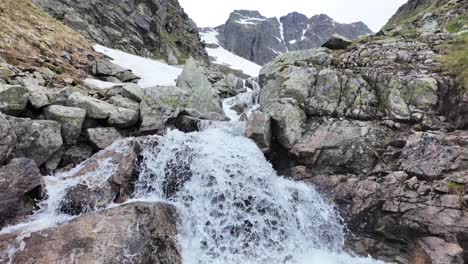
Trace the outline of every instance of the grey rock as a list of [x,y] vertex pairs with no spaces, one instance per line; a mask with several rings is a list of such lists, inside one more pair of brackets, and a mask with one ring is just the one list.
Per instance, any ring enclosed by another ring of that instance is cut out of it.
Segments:
[[72,146],[63,153],[61,162],[63,166],[64,166],[71,165],[69,164],[77,165],[89,158],[93,153],[93,149],[91,146],[83,144],[78,144],[80,145],[74,145]]
[[[65,263],[72,259],[78,263],[141,263],[148,262],[158,264],[181,264],[182,260],[177,241],[177,214],[175,208],[168,204],[156,203],[142,203],[138,202],[117,207],[82,216],[57,227],[34,232],[24,239],[23,250],[17,251],[13,255],[4,254],[0,255],[0,262],[14,261],[20,263]],[[1,236],[0,251],[5,252],[14,245],[20,234],[14,233]]]
[[110,128],[95,128],[87,129],[86,131],[88,138],[93,145],[99,149],[104,149],[106,148],[116,141],[122,138],[121,134],[114,128],[112,127],[108,127]]
[[139,114],[137,111],[129,109],[123,108],[117,108],[115,111],[111,112],[108,121],[107,119],[107,123],[111,126],[119,128],[128,128],[133,126],[137,124],[139,119]]
[[138,85],[137,84],[127,83],[129,84],[124,84],[121,86],[122,90],[122,96],[126,97],[135,101],[140,102],[145,96],[143,89]]
[[[142,1],[125,0],[117,5],[111,0],[96,0],[81,2],[70,0],[33,0],[36,4],[44,8],[48,13],[62,21],[67,25],[81,33],[94,42],[107,47],[118,49],[145,57],[162,58],[167,60],[171,53],[177,57],[181,64],[183,59],[192,56],[198,59],[208,61],[208,57],[195,28],[193,28],[187,15],[176,0],[146,0]],[[105,6],[110,8],[102,8]]]
[[348,39],[347,38],[337,34],[335,34],[323,44],[322,43],[322,47],[328,48],[332,50],[340,50],[345,49],[351,45],[352,45],[352,41]]
[[437,237],[425,237],[420,239],[415,243],[415,247],[410,258],[411,263],[430,264],[460,264],[464,263],[462,256],[463,250],[458,244],[454,243],[449,243]]
[[16,85],[12,85],[0,84],[0,111],[6,114],[10,114],[15,115],[23,112],[26,108],[29,98],[29,94],[28,90],[24,87]]
[[53,120],[58,122],[62,124],[61,129],[62,133],[62,137],[66,143],[71,144],[75,143],[78,138],[81,134],[82,126],[86,116],[86,110],[80,108],[60,106],[58,105],[52,105],[44,108],[44,115],[46,119]]
[[50,101],[48,97],[46,92],[45,87],[42,89],[35,89],[33,90],[29,89],[30,93],[29,101],[33,107],[33,108],[38,109],[40,109],[46,106],[50,105]]
[[133,100],[126,97],[124,97],[120,95],[117,95],[112,97],[107,101],[111,104],[118,107],[130,109],[138,112],[140,108],[139,103]]
[[246,137],[252,139],[259,147],[263,152],[269,152],[271,145],[272,136],[271,127],[271,117],[267,114],[259,112],[254,112],[248,119],[246,126],[245,133]]
[[[97,59],[95,65],[94,74],[99,77],[105,78],[116,78],[118,81],[123,82],[129,82],[137,79],[139,78],[135,75],[129,70],[119,66],[111,62],[104,59]],[[106,80],[111,81],[111,79]]]
[[15,147],[15,155],[21,157],[26,157],[32,159],[40,166],[46,162],[62,146],[63,142],[61,134],[61,124],[55,121],[41,120],[33,120],[26,118],[7,117],[8,120],[15,133],[17,140]]
[[4,115],[0,113],[0,166],[2,166],[12,152],[16,143],[16,135],[13,129],[7,119]]
[[97,119],[107,119],[110,117],[111,113],[116,112],[117,108],[114,106],[108,103],[92,97],[81,94],[81,93],[76,92],[71,94],[67,100],[67,106],[85,109],[87,113],[87,117]]
[[12,159],[7,165],[0,168],[0,227],[3,227],[7,224],[13,224],[25,217],[32,214],[35,204],[34,199],[41,193],[42,177],[36,164],[33,160],[22,158]]

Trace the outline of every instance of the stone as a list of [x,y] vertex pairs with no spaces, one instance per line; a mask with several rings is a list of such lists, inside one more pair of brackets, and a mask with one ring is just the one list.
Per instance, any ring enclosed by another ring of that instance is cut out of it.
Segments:
[[[122,203],[129,197],[133,189],[134,172],[136,169],[137,159],[137,155],[134,148],[134,142],[130,140],[121,140],[114,143],[105,149],[97,153],[79,165],[76,169],[61,175],[62,177],[77,180],[78,184],[70,187],[66,190],[66,194],[60,206],[60,211],[73,215],[77,215],[101,209],[106,207],[113,202]],[[93,180],[89,179],[93,176]]]
[[[0,255],[0,262],[31,263],[68,263],[71,259],[76,263],[144,263],[167,264],[181,264],[182,260],[177,241],[177,211],[169,204],[136,202],[81,216],[59,226],[34,232],[24,238],[22,250],[15,250],[14,254]],[[16,241],[20,234],[16,233],[2,235],[0,242],[0,252],[7,252]]]
[[464,262],[462,257],[463,249],[459,245],[455,243],[451,243],[447,242],[442,239],[435,237],[425,237],[416,241],[414,248],[410,254],[410,263],[419,264],[463,264]]
[[26,88],[21,86],[16,85],[12,85],[0,84],[0,112],[7,114],[16,115],[24,111],[26,108],[30,94]]
[[115,95],[117,96],[112,96],[108,101],[108,103],[118,107],[125,108],[139,112],[138,111],[140,110],[140,106],[139,103],[133,100],[128,98],[121,95]]
[[16,135],[13,129],[7,119],[4,115],[0,113],[0,166],[2,166],[5,162],[12,152],[16,143]]
[[74,145],[72,146],[63,153],[61,162],[63,166],[66,166],[71,164],[76,165],[77,165],[89,158],[93,153],[93,149],[91,146],[83,144],[78,144],[80,145]]
[[271,128],[271,117],[267,114],[259,112],[254,112],[248,119],[246,126],[245,132],[245,136],[253,140],[263,152],[269,152],[271,145],[271,140],[272,135]]
[[118,108],[108,103],[92,97],[83,95],[83,94],[76,92],[71,94],[67,100],[67,106],[85,109],[87,112],[87,117],[95,119],[108,119],[112,112],[116,112]]
[[223,114],[223,112],[221,100],[216,90],[205,75],[205,70],[202,65],[191,58],[187,62],[182,73],[177,80],[177,86],[187,92],[188,96],[186,103],[186,107],[188,108],[197,110],[202,113],[215,112]]
[[62,137],[66,143],[70,144],[74,144],[81,134],[82,130],[82,126],[86,116],[86,110],[79,108],[73,107],[69,107],[57,105],[52,105],[44,108],[44,115],[46,119],[53,120],[58,122],[62,124],[61,129],[62,133]]
[[46,106],[50,105],[50,101],[45,91],[43,90],[36,90],[32,91],[30,90],[29,102],[30,102],[34,109],[41,109]]
[[122,138],[121,134],[114,128],[112,127],[108,127],[110,128],[95,128],[87,129],[86,132],[87,136],[90,141],[96,148],[100,149],[104,149],[109,146],[114,142]]
[[128,128],[133,126],[137,124],[139,119],[139,114],[137,111],[119,107],[115,109],[115,111],[110,112],[110,115],[108,121],[107,119],[107,123],[111,126],[119,128]]
[[120,86],[118,86],[122,88],[122,96],[126,97],[137,102],[141,102],[142,99],[145,98],[145,94],[143,89],[137,84],[129,83],[127,83]]
[[74,87],[67,87],[60,89],[47,91],[47,95],[51,104],[62,105],[66,105],[67,101],[71,94],[77,92],[87,96],[87,92],[81,87],[77,86]]
[[407,139],[407,143],[403,150],[400,159],[400,169],[411,175],[417,176],[418,178],[426,180],[435,180],[440,178],[445,172],[449,171],[457,158],[460,154],[461,150],[457,147],[444,145],[442,142],[442,137],[438,135],[429,133],[417,132],[412,135]]
[[333,34],[323,45],[322,43],[322,47],[328,48],[332,50],[342,50],[348,48],[351,44],[352,46],[352,41],[343,36],[337,34]]
[[15,147],[15,156],[26,157],[34,160],[39,167],[46,162],[62,146],[63,142],[61,134],[61,124],[55,121],[43,120],[33,120],[26,118],[7,117],[8,120],[15,133],[17,140]]
[[6,165],[0,168],[0,228],[8,224],[14,224],[23,219],[23,218],[32,214],[36,202],[34,199],[40,198],[42,182],[42,177],[36,164],[33,160],[24,158],[17,158],[12,160]]

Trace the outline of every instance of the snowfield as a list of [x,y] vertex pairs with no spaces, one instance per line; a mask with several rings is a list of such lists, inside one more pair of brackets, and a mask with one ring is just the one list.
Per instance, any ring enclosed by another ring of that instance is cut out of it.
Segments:
[[[171,66],[163,62],[157,61],[127,53],[122,51],[109,48],[99,45],[94,46],[95,51],[99,52],[113,59],[112,62],[124,68],[129,69],[136,75],[141,78],[138,83],[142,88],[152,87],[157,85],[164,86],[176,86],[176,80],[183,70],[177,67]],[[93,79],[87,79],[84,83],[100,88],[108,88],[117,85],[113,83],[105,82]]]
[[214,30],[204,33],[200,33],[202,39],[208,44],[215,44],[219,46],[218,48],[206,48],[209,56],[215,58],[214,63],[224,65],[236,70],[240,70],[246,74],[255,77],[260,73],[261,66],[243,58],[232,53],[225,49],[220,46],[217,38],[218,32]]

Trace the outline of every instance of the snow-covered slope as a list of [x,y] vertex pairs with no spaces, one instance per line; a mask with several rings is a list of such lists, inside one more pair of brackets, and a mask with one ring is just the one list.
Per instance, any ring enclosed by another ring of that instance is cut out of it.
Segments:
[[211,48],[207,47],[206,49],[210,57],[212,57],[215,59],[214,63],[219,64],[225,65],[233,69],[242,71],[246,74],[252,76],[258,76],[261,66],[243,58],[232,53],[225,49],[221,47],[217,38],[218,32],[215,30],[211,30],[209,31],[200,33],[202,38],[207,44],[215,44],[219,46],[218,48]]
[[[132,70],[134,74],[141,78],[138,83],[143,88],[159,85],[164,86],[171,86],[175,85],[177,77],[182,73],[182,69],[168,65],[162,62],[146,58],[123,52],[119,50],[112,49],[99,45],[95,45],[94,48],[97,52],[104,54],[112,59],[112,62],[124,68]],[[107,88],[116,84],[88,79],[85,83],[101,88]]]

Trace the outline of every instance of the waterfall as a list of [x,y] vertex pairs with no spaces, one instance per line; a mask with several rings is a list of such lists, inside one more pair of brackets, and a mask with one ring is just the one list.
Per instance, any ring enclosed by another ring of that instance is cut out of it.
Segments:
[[[314,188],[303,183],[292,181],[278,175],[253,141],[244,137],[245,122],[239,121],[239,113],[230,110],[235,104],[243,103],[248,107],[244,111],[247,115],[258,107],[258,91],[249,90],[249,92],[224,100],[224,108],[233,121],[225,122],[206,123],[201,132],[185,133],[175,130],[170,131],[160,139],[157,147],[143,149],[140,172],[131,201],[164,201],[175,205],[179,213],[178,238],[185,264],[371,264],[382,263],[368,258],[357,258],[345,253],[343,249],[345,228],[333,205],[321,197]],[[69,173],[46,177],[48,197],[43,203],[41,208],[28,222],[3,229],[0,234],[21,230],[25,234],[60,224],[74,218],[58,211],[58,207],[64,198],[67,188],[82,183],[95,185],[108,179],[105,161],[101,169],[102,173],[85,175],[82,179],[69,179]],[[8,252],[9,257],[22,247],[20,243]],[[120,148],[117,141],[111,148]]]

